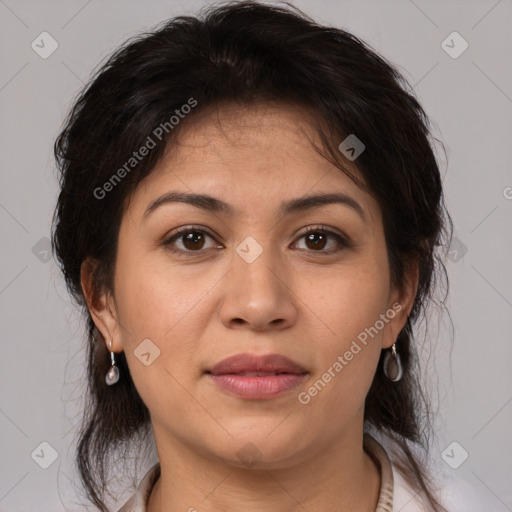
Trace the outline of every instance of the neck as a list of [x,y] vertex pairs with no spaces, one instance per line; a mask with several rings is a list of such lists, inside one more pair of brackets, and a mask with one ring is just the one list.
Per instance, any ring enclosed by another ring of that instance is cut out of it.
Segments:
[[159,450],[161,474],[150,495],[146,512],[173,512],[177,511],[204,512],[228,511],[242,509],[247,512],[259,512],[263,510],[271,512],[295,512],[299,509],[311,511],[322,510],[333,510],[357,512],[375,512],[380,489],[380,472],[371,458],[362,448],[362,431],[356,439],[345,439],[335,447],[329,446],[309,457],[303,457],[299,463],[272,469],[240,468],[202,455],[175,440],[166,445],[166,450]]

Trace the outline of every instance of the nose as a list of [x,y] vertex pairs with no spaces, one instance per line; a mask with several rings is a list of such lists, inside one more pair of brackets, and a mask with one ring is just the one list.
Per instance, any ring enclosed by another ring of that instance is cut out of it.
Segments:
[[297,318],[296,296],[293,290],[292,278],[275,252],[266,247],[253,261],[245,259],[235,252],[233,256],[233,261],[230,271],[225,275],[224,294],[220,310],[221,321],[228,328],[243,328],[256,331],[275,330],[282,330],[290,327],[296,322]]

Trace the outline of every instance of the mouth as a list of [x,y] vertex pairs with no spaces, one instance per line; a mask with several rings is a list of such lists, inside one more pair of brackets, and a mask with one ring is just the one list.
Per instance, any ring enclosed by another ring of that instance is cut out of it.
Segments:
[[307,370],[287,357],[277,354],[270,354],[262,356],[250,354],[239,354],[225,359],[204,373],[221,390],[230,395],[245,399],[268,399],[276,397],[300,385],[308,374]]
[[[218,373],[215,375],[235,375],[249,377],[258,376],[256,377],[268,376],[283,375],[290,374],[292,373],[284,372],[237,372],[239,373],[225,374],[218,374]],[[209,373],[211,372],[206,372]]]

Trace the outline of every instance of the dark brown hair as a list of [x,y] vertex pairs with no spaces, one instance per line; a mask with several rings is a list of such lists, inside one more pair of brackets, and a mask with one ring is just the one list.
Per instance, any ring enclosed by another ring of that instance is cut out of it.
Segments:
[[[77,98],[56,141],[54,151],[60,174],[60,193],[53,220],[52,245],[71,294],[83,311],[87,323],[88,377],[88,402],[85,408],[76,457],[80,477],[91,502],[105,512],[106,471],[117,449],[133,449],[136,436],[144,443],[148,441],[149,412],[133,384],[124,354],[117,354],[116,363],[121,373],[120,381],[110,388],[104,383],[110,360],[106,344],[88,312],[80,281],[81,264],[88,260],[94,264],[94,291],[111,290],[119,227],[130,194],[155,166],[183,126],[191,124],[198,113],[225,103],[244,105],[257,102],[287,103],[314,113],[324,156],[345,172],[342,166],[345,158],[337,147],[349,134],[355,134],[366,146],[355,162],[364,182],[364,187],[377,199],[382,211],[392,284],[402,290],[409,260],[419,261],[419,282],[413,308],[396,344],[405,370],[402,379],[394,384],[382,374],[383,352],[365,403],[365,423],[385,434],[396,445],[403,456],[401,470],[408,481],[426,493],[433,511],[445,510],[436,499],[422,463],[409,448],[409,441],[427,449],[432,429],[430,404],[420,382],[413,327],[425,315],[427,306],[435,300],[436,282],[448,289],[446,272],[437,248],[446,247],[451,237],[451,220],[444,206],[441,180],[429,120],[403,76],[368,45],[345,30],[319,25],[289,3],[279,7],[252,2],[234,2],[210,7],[197,17],[183,16],[166,21],[152,31],[128,40],[101,66]],[[149,137],[160,140],[136,165],[126,166],[134,152],[147,143]],[[175,124],[169,118],[192,99],[195,103],[192,111]]]

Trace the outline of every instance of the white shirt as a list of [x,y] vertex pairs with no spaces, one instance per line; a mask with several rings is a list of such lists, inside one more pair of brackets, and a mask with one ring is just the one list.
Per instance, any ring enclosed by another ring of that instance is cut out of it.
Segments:
[[[381,484],[376,512],[424,512],[429,510],[421,499],[422,491],[412,489],[392,462],[384,446],[368,433],[363,435],[363,445],[365,450],[372,458],[379,468],[381,477]],[[440,468],[437,475],[443,485],[438,495],[443,505],[451,512],[491,512],[493,507],[490,501],[486,499],[465,481],[447,471]],[[117,512],[147,512],[147,503],[150,493],[160,474],[160,463],[156,462],[149,470],[140,482],[135,492],[127,502]]]

